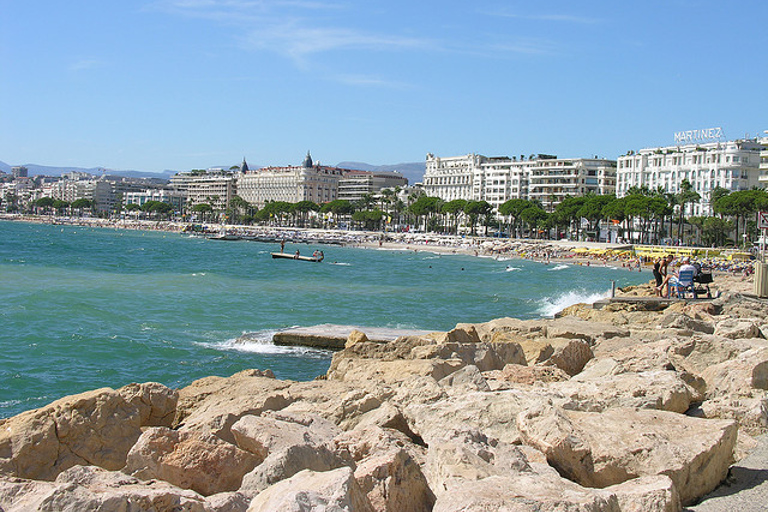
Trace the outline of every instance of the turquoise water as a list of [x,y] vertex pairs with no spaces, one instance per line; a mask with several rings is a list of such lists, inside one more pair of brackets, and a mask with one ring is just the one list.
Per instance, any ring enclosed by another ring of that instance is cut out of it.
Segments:
[[[459,322],[479,322],[505,316],[532,318],[550,314],[568,304],[607,293],[612,278],[621,286],[649,280],[648,275],[619,270],[456,256],[440,256],[424,251],[385,251],[325,246],[326,262],[318,264],[272,259],[268,253],[277,247],[254,242],[228,242],[199,239],[180,234],[0,222],[0,418],[47,404],[63,396],[105,386],[119,387],[132,382],[158,381],[175,388],[207,375],[228,375],[247,368],[272,369],[279,379],[309,380],[327,371],[332,354],[325,351],[277,347],[268,342],[276,329],[322,323],[447,330]],[[259,332],[264,342],[241,345],[233,341],[245,332]],[[310,254],[315,247],[286,245],[286,251]]]

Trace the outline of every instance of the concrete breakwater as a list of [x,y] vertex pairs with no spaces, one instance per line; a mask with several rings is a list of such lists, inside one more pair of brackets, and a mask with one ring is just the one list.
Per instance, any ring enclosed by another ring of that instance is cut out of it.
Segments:
[[[355,511],[447,511],[500,510],[675,511],[702,498],[726,478],[730,465],[754,447],[753,437],[768,431],[768,303],[726,292],[718,300],[663,304],[651,312],[632,302],[607,304],[600,310],[582,304],[567,309],[558,318],[546,320],[500,319],[480,324],[459,324],[449,332],[405,335],[394,340],[372,340],[362,331],[351,331],[324,378],[309,382],[280,381],[267,369],[245,371],[228,377],[205,377],[178,391],[156,383],[133,384],[116,390],[105,388],[65,398],[0,422],[0,509],[5,510],[106,510],[275,511],[320,508]],[[641,287],[635,294],[651,294],[651,287]]]

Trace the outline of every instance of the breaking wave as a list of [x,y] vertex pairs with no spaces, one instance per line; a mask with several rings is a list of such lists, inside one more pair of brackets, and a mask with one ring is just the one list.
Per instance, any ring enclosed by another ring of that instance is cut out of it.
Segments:
[[541,316],[550,318],[554,317],[557,313],[570,306],[581,303],[591,304],[610,295],[610,290],[600,293],[589,293],[589,292],[573,290],[554,297],[545,297],[540,301],[541,305],[538,310]]

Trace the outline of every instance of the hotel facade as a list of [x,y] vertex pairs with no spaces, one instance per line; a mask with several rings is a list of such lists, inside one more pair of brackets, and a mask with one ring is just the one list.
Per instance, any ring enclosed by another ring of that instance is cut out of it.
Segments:
[[510,199],[539,200],[546,210],[551,212],[566,196],[582,196],[589,193],[602,195],[615,193],[616,180],[616,160],[593,158],[562,159],[552,155],[532,155],[528,158],[490,157],[474,154],[443,158],[428,153],[426,160],[426,170],[424,178],[424,188],[427,195],[438,197],[446,202],[456,199],[486,201],[496,209]]
[[697,142],[684,137],[679,145],[644,149],[619,157],[617,161],[617,197],[624,197],[632,187],[647,187],[651,190],[660,190],[666,193],[679,193],[682,180],[688,180],[701,199],[697,202],[686,205],[685,216],[703,216],[712,215],[711,192],[719,187],[731,192],[749,189],[761,185],[760,174],[761,150],[764,149],[757,139],[747,140]]
[[267,202],[280,201],[295,203],[302,201],[311,201],[320,205],[340,198],[355,202],[368,194],[375,194],[386,188],[405,187],[409,181],[398,172],[378,173],[366,172],[319,165],[313,162],[309,152],[301,166],[271,167],[249,170],[244,162],[237,179],[237,194],[248,202],[261,209]]

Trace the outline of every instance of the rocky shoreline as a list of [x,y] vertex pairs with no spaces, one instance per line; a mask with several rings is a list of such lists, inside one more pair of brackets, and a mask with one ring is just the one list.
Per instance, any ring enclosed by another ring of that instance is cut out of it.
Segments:
[[[507,317],[482,324],[460,324],[449,332],[403,337],[393,341],[369,341],[363,332],[353,331],[325,375],[311,382],[280,381],[267,369],[244,371],[229,377],[207,377],[177,391],[157,383],[134,384],[115,390],[105,388],[69,397],[0,422],[0,511],[124,510],[233,512],[308,510],[387,511],[675,511],[698,501],[727,478],[730,465],[755,447],[755,437],[768,431],[768,303],[736,292],[747,284],[733,277],[720,283],[725,292],[718,300],[658,304],[651,310],[641,302],[610,304],[598,310],[586,305],[572,306],[553,319],[523,321]],[[629,295],[653,295],[650,285],[623,291]]]

